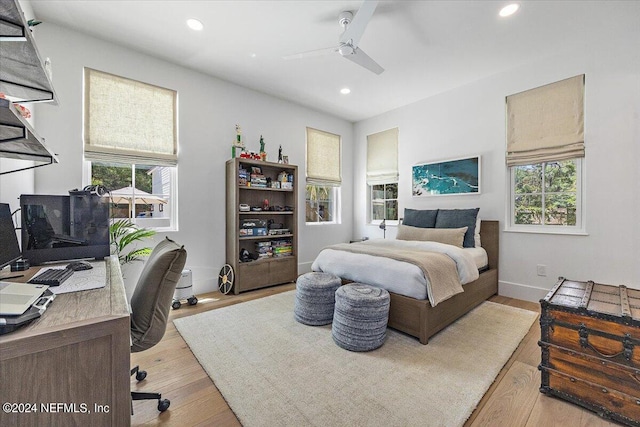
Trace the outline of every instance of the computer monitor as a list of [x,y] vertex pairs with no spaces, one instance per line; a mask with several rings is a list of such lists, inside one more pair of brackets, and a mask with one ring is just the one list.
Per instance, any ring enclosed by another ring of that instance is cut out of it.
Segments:
[[39,265],[48,262],[90,258],[101,259],[110,255],[109,226],[109,199],[92,194],[68,195],[22,195],[20,199],[22,223],[22,256],[30,261],[30,265]]
[[0,269],[1,269],[17,260],[21,257],[21,252],[13,221],[9,204],[4,203],[0,203]]

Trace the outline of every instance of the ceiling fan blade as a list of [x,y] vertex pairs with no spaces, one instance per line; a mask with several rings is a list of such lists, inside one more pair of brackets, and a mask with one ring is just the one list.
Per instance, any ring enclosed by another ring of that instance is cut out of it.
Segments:
[[345,58],[377,74],[381,74],[385,70],[380,65],[368,56],[365,52],[358,48],[356,48],[352,54],[342,56]]
[[340,37],[340,43],[347,43],[348,45],[351,39],[351,44],[354,48],[357,47],[360,40],[365,30],[367,25],[373,14],[378,4],[378,0],[365,0],[350,24],[348,26],[346,31]]
[[326,48],[309,51],[290,55],[285,56],[282,58],[286,60],[293,59],[298,59],[310,57],[320,56],[330,54],[338,51],[338,47],[329,47],[331,48]]

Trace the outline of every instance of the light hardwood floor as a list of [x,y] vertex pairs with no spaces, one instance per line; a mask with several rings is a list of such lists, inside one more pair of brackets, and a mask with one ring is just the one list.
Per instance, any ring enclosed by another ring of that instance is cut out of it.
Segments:
[[[239,422],[211,380],[199,364],[174,326],[172,320],[178,318],[294,289],[296,285],[292,283],[237,295],[223,295],[217,292],[199,296],[200,300],[196,306],[183,305],[180,309],[171,311],[170,318],[165,336],[159,344],[145,352],[131,354],[132,366],[136,364],[148,372],[147,379],[139,383],[132,379],[132,390],[143,390],[160,392],[171,401],[170,409],[164,413],[157,412],[155,401],[134,402],[132,425],[183,426],[240,426]],[[538,390],[540,383],[540,375],[537,367],[540,361],[540,350],[537,344],[540,337],[540,327],[536,321],[464,426],[522,426],[527,427],[550,426],[572,426],[589,427],[617,425],[579,407],[561,400],[543,395]],[[539,304],[494,295],[490,300],[499,303],[539,312]],[[231,327],[231,325],[216,325],[216,327]]]

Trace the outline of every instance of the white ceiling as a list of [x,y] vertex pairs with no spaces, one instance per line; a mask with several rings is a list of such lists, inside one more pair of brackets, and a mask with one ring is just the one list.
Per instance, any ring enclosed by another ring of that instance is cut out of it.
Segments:
[[[519,1],[521,9],[510,18],[499,18],[498,11],[509,1],[380,1],[358,46],[387,70],[382,75],[376,75],[336,54],[286,61],[283,56],[336,45],[341,29],[337,17],[342,10],[357,11],[362,1],[204,1],[141,0],[137,1],[65,0],[30,0],[35,16],[46,23],[51,22],[102,38],[246,87],[289,100],[353,121],[365,119],[433,95],[533,61],[540,57],[588,47],[590,43],[612,33],[628,31],[637,35],[640,12],[640,1]],[[185,25],[188,18],[196,18],[203,22],[204,30],[196,33]],[[340,95],[339,89],[349,86],[352,94]]]

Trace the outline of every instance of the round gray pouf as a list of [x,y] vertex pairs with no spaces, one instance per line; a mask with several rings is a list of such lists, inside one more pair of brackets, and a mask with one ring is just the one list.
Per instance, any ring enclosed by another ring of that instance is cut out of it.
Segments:
[[341,286],[341,279],[333,274],[320,272],[310,272],[299,276],[296,282],[296,296],[294,308],[294,316],[297,321],[304,324],[313,326],[326,325],[332,322],[334,313],[335,295],[336,290]]
[[368,351],[376,349],[385,342],[390,302],[390,295],[386,290],[359,283],[353,283],[339,288],[336,292],[335,299],[335,309],[331,335],[338,346],[351,351]]

